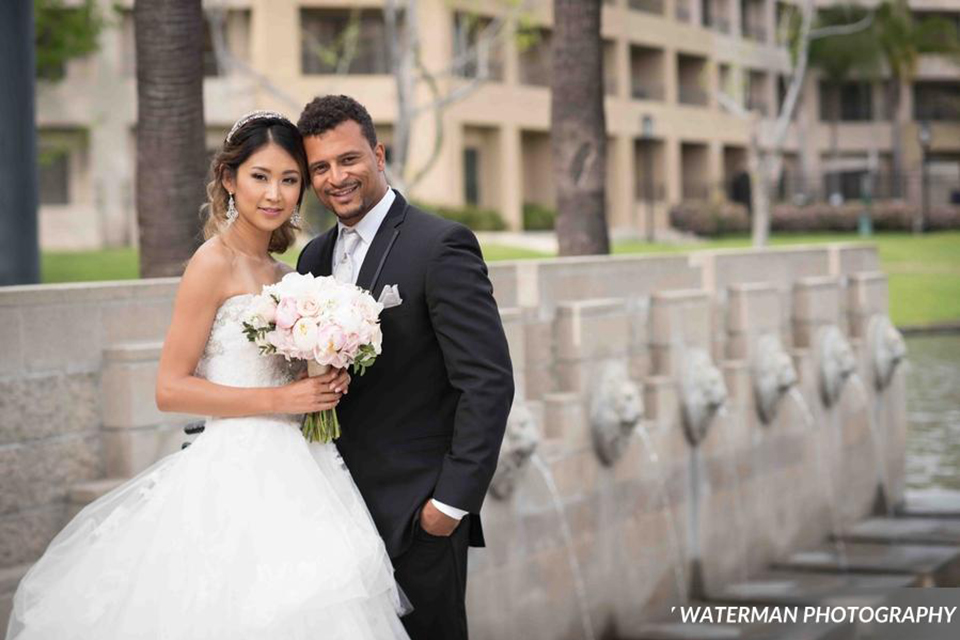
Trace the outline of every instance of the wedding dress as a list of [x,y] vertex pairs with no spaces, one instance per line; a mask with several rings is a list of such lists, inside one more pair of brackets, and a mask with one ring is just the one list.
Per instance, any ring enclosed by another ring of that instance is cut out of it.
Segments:
[[[19,584],[7,633],[8,640],[282,640],[384,640],[407,637],[397,615],[404,609],[387,553],[357,489],[333,445],[310,444],[300,435],[298,416],[276,415],[208,420],[204,431],[188,449],[172,454],[83,509],[54,540]],[[280,356],[262,356],[242,334],[241,316],[251,295],[229,297],[219,309],[196,374],[213,382],[238,387],[279,386],[293,379],[293,368]]]

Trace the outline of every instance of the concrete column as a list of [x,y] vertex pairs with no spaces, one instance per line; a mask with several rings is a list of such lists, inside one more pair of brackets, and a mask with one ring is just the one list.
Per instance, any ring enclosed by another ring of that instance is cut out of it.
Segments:
[[499,146],[500,156],[498,181],[499,185],[500,209],[508,228],[513,231],[522,230],[523,226],[522,209],[523,192],[521,135],[518,126],[508,124],[501,127],[499,131],[500,142]]
[[821,128],[826,126],[819,123],[819,82],[815,74],[808,74],[804,81],[804,86],[801,91],[800,101],[797,107],[797,114],[796,118],[799,135],[799,143],[800,165],[804,184],[800,185],[803,189],[809,190],[815,185],[820,185],[821,151],[818,145],[818,139]]
[[650,329],[649,340],[652,362],[652,372],[656,375],[663,375],[676,378],[680,370],[680,358],[685,351],[694,348],[698,348],[710,351],[712,343],[711,326],[711,301],[708,293],[700,289],[677,290],[655,292],[650,298]]
[[680,140],[676,137],[672,136],[665,138],[664,143],[665,166],[667,167],[665,174],[667,206],[670,206],[679,202],[682,198],[682,177],[683,171],[681,153],[681,145]]
[[741,0],[730,0],[729,20],[731,20],[730,31],[730,35],[735,38],[742,38],[742,11]]
[[161,345],[153,342],[121,344],[104,349],[101,384],[101,403],[103,414],[103,434],[105,470],[108,477],[130,477],[145,469],[161,457],[178,450],[185,437],[181,430],[183,425],[191,420],[191,416],[161,413],[154,402],[156,377]]
[[630,64],[630,41],[626,38],[620,37],[615,42],[615,52],[617,87],[616,96],[623,100],[631,100],[631,88],[632,80]]
[[766,39],[764,44],[773,44],[776,31],[776,0],[764,0],[764,23],[766,27]]
[[128,144],[126,126],[119,113],[111,113],[107,105],[103,105],[102,116],[97,125],[90,129],[89,157],[92,163],[91,172],[93,179],[93,206],[98,215],[100,226],[100,243],[107,247],[129,246],[136,241],[135,228],[135,210],[133,198],[135,164],[127,154]]
[[711,198],[723,198],[724,194],[724,186],[723,182],[724,178],[723,151],[721,142],[717,140],[711,140],[708,144],[708,150],[707,163],[708,169],[707,178],[709,191]]
[[679,101],[678,91],[679,81],[679,72],[677,54],[677,50],[673,48],[666,48],[664,51],[665,67],[664,72],[664,100],[669,104],[677,104]]
[[131,115],[127,107],[117,108],[129,100],[126,83],[117,83],[117,71],[122,65],[122,31],[108,28],[99,38],[99,52],[90,60],[94,67],[92,95],[93,125],[89,129],[89,175],[92,179],[92,192],[90,200],[99,222],[99,244],[110,247],[129,246],[136,241],[135,227],[136,213],[133,195],[135,160],[126,154],[129,147],[128,130]]
[[[301,39],[300,5],[296,3],[278,3],[267,0],[251,0],[250,39],[250,60],[252,68],[257,72],[270,79],[276,85],[283,86],[285,80],[293,80],[301,75]],[[260,108],[277,108],[285,111],[289,106],[279,102],[271,92],[258,83],[255,89],[256,96],[254,103]],[[291,34],[285,38],[276,38],[277,33]]]
[[514,86],[519,84],[519,53],[516,40],[516,31],[517,25],[515,20],[510,20],[505,26],[506,33],[502,41],[504,60],[504,83],[510,85]]
[[612,187],[609,191],[608,209],[609,213],[608,226],[627,229],[635,233],[640,233],[640,221],[636,219],[635,185],[636,171],[635,163],[634,142],[632,136],[623,134],[615,137],[607,144],[612,145],[612,155],[613,161],[608,167],[608,172],[611,178]]

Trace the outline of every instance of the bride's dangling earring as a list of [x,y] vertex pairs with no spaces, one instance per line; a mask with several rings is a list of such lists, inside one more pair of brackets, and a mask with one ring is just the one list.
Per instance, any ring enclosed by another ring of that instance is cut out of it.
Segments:
[[226,221],[228,226],[234,222],[238,216],[238,212],[235,205],[234,195],[231,193],[228,200],[228,205],[226,213]]
[[299,205],[296,205],[293,211],[293,213],[290,219],[291,224],[299,227],[302,223],[303,219],[300,213]]

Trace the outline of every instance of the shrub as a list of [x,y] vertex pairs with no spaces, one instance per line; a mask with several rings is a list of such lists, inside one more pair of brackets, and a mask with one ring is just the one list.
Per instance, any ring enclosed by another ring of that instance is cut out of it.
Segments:
[[[804,232],[853,231],[857,229],[859,218],[864,209],[860,202],[849,202],[839,206],[833,206],[827,203],[817,203],[805,206],[797,206],[785,204],[776,205],[773,209],[771,225],[773,231],[800,231]],[[870,213],[873,228],[878,231],[908,231],[912,229],[914,219],[919,214],[918,205],[899,200],[877,201],[871,207]],[[943,230],[960,228],[960,206],[946,205],[932,208],[926,222],[926,229],[931,230]]]
[[673,207],[670,211],[670,222],[672,226],[680,230],[703,236],[715,236],[727,233],[741,233],[750,229],[750,221],[746,209],[742,204],[726,202],[697,200],[683,202]]
[[536,203],[524,203],[523,208],[523,228],[526,230],[551,230],[555,229],[556,215],[556,210],[550,208]]
[[484,209],[471,205],[460,207],[433,205],[415,202],[416,206],[425,210],[433,212],[445,218],[459,222],[474,231],[498,231],[506,229],[506,225],[500,213],[494,210]]

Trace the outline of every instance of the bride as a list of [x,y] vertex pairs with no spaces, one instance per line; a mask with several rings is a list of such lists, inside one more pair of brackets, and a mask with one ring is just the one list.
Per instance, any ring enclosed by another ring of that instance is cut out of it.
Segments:
[[257,112],[237,121],[214,160],[205,233],[208,239],[190,259],[179,288],[157,378],[157,403],[161,410],[208,415],[206,429],[189,448],[167,457],[82,510],[53,541],[17,587],[7,640],[257,639],[309,640],[323,639],[378,640],[407,637],[398,616],[404,610],[388,556],[357,489],[332,444],[309,444],[299,432],[299,414],[334,408],[350,383],[345,371],[307,379],[279,356],[261,356],[242,334],[241,319],[252,296],[290,270],[270,256],[290,246],[309,174],[301,137],[293,123],[277,113]]

